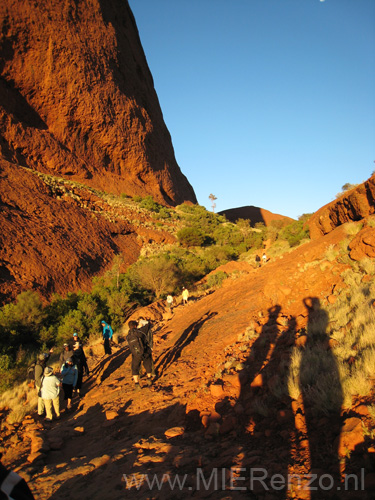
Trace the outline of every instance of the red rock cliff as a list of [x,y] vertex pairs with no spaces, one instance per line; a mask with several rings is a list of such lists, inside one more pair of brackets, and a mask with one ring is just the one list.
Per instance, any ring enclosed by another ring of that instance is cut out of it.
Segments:
[[318,238],[328,233],[338,226],[350,221],[357,221],[375,213],[375,174],[370,179],[344,194],[336,200],[322,207],[312,216],[308,222],[310,233],[310,237],[314,239]]
[[187,201],[197,202],[194,191],[176,163],[170,136],[165,125],[153,82],[141,44],[133,15],[126,0],[50,0],[43,2],[3,0],[0,6],[1,33],[0,38],[0,154],[5,160],[43,172],[81,181],[102,190],[133,195],[152,195],[160,203],[174,205]]

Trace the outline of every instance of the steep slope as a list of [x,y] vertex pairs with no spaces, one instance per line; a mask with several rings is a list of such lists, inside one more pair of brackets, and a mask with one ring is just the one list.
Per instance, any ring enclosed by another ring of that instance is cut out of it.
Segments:
[[143,244],[152,241],[158,243],[175,241],[173,236],[166,231],[145,227],[148,215],[140,213],[136,208],[123,203],[114,208],[90,190],[50,179],[48,184],[43,178],[15,164],[0,160],[1,195],[0,200],[0,303],[8,301],[22,291],[32,289],[37,290],[42,297],[49,298],[53,292],[63,294],[69,291],[76,291],[81,288],[86,289],[91,285],[92,277],[111,267],[114,255],[122,254],[124,269],[138,258]]
[[239,218],[246,219],[250,219],[252,227],[259,222],[269,226],[272,221],[283,221],[286,226],[294,220],[288,217],[273,213],[267,210],[258,207],[250,206],[244,206],[242,207],[235,208],[224,210],[218,213],[221,215],[224,215],[231,222],[236,222]]
[[0,114],[1,154],[6,160],[44,172],[84,181],[89,185],[109,192],[144,195],[149,194],[161,203],[173,205],[187,201],[196,202],[194,191],[176,163],[170,136],[165,124],[133,16],[127,1],[117,0],[88,0],[77,2],[73,0],[54,0],[43,2],[4,0],[0,6],[1,37],[0,42]]
[[[127,1],[73,0],[54,0],[43,2],[4,0],[0,5],[0,220],[1,224],[0,271],[0,303],[10,300],[23,290],[36,289],[46,298],[54,292],[64,293],[87,287],[93,276],[109,268],[115,254],[123,254],[124,267],[136,260],[144,241],[174,241],[168,234],[143,227],[144,217],[131,210],[113,214],[112,208],[84,186],[111,193],[133,195],[152,195],[160,204],[173,205],[187,201],[196,202],[194,191],[176,163],[171,139],[165,124],[133,16]],[[83,184],[82,188],[53,187],[37,172]]]
[[[337,432],[337,421],[350,427],[364,409],[359,406],[348,415],[331,415],[314,422],[315,430],[310,434],[303,425],[310,415],[300,402],[283,397],[268,415],[259,413],[259,397],[275,384],[275,376],[289,366],[290,349],[298,340],[296,334],[312,320],[308,300],[314,298],[321,304],[315,311],[319,315],[324,311],[334,288],[342,286],[340,272],[347,267],[343,264],[321,260],[327,248],[342,241],[344,233],[341,227],[321,239],[304,245],[291,253],[258,269],[241,267],[242,274],[225,281],[223,287],[205,296],[193,297],[188,306],[178,306],[170,317],[162,301],[133,314],[133,319],[145,314],[154,321],[155,342],[154,357],[159,376],[154,386],[135,394],[131,383],[129,351],[125,344],[117,346],[111,358],[101,358],[102,345],[91,348],[91,375],[86,384],[86,395],[73,414],[64,414],[60,422],[44,425],[27,418],[20,426],[5,426],[5,463],[14,467],[24,475],[39,498],[62,499],[68,496],[74,500],[83,497],[117,499],[129,494],[134,498],[222,498],[225,493],[231,498],[243,498],[244,488],[253,499],[289,498],[308,499],[311,492],[304,489],[305,483],[286,489],[269,488],[269,478],[277,474],[287,478],[288,473],[302,476],[310,472],[309,449],[319,451],[319,469],[312,469],[318,475],[337,474],[338,463],[329,445]],[[267,488],[257,481],[250,483],[252,471],[267,472]],[[240,362],[245,369],[223,374],[224,366],[234,366]],[[318,498],[336,498],[334,489]],[[348,493],[342,491],[340,499],[359,498]],[[357,435],[358,443],[363,443],[363,432]],[[283,387],[288,381],[282,378],[278,382]],[[245,337],[249,328],[255,335]],[[183,483],[176,484],[176,474]],[[370,422],[362,413],[363,422]]]
[[365,182],[345,193],[337,199],[321,208],[312,216],[308,222],[308,226],[310,231],[310,236],[313,240],[323,235],[328,233],[338,226],[350,221],[357,221],[375,213],[375,175]]

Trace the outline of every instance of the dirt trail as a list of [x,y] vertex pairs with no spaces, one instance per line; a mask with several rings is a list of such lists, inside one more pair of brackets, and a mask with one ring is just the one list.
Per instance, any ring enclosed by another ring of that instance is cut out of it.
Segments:
[[[285,390],[291,350],[302,327],[306,326],[309,317],[302,299],[315,296],[323,309],[334,288],[341,285],[340,272],[345,265],[327,262],[323,267],[321,257],[327,247],[342,239],[342,232],[337,231],[257,269],[232,262],[226,266],[229,276],[220,289],[201,297],[192,297],[188,305],[176,307],[170,320],[162,303],[151,305],[149,313],[157,311],[161,319],[154,327],[154,358],[158,376],[153,386],[134,393],[131,377],[129,352],[126,342],[115,346],[111,357],[103,357],[99,351],[91,360],[91,374],[84,386],[86,394],[72,413],[63,413],[61,421],[43,425],[30,418],[9,431],[6,441],[9,445],[3,460],[26,477],[38,499],[119,499],[131,494],[132,498],[243,498],[243,491],[232,487],[246,485],[248,497],[271,500],[278,498],[310,498],[309,493],[300,489],[266,490],[260,481],[251,482],[253,470],[266,470],[268,479],[278,474],[285,478],[290,473],[303,475],[311,470],[307,424],[309,415],[304,413],[301,403],[282,396],[271,408],[265,408],[270,388]],[[316,421],[315,449],[321,458],[321,474],[328,470],[336,475],[339,465],[328,443],[334,440],[335,421],[328,418]],[[172,487],[168,481],[185,481]],[[339,498],[357,498],[352,496],[343,493]],[[151,487],[146,481],[155,481]]]

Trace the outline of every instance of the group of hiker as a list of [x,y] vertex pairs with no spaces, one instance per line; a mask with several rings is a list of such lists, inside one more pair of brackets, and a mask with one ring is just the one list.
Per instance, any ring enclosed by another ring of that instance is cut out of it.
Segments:
[[[80,399],[82,386],[83,376],[89,376],[89,370],[85,354],[77,333],[75,331],[71,343],[65,343],[59,358],[59,371],[56,375],[53,368],[47,364],[53,351],[52,347],[48,353],[41,353],[33,369],[33,377],[38,395],[38,416],[42,418],[46,414],[45,420],[49,422],[53,420],[53,410],[56,419],[60,419],[60,391],[62,387],[67,411],[71,410],[74,391]],[[129,330],[127,339],[132,358],[131,368],[135,391],[141,390],[139,375],[142,362],[146,372],[146,385],[151,386],[155,371],[152,357],[153,343],[152,329],[150,321],[141,317],[138,321],[132,320],[128,323]],[[104,348],[104,355],[112,355],[111,342],[113,335],[112,327],[102,319],[101,323]],[[181,297],[183,306],[188,303],[189,293],[187,289],[183,288]],[[170,294],[166,300],[168,309],[172,311],[174,299]]]
[[39,417],[43,417],[45,412],[47,423],[53,420],[53,410],[55,414],[55,419],[60,419],[60,389],[63,388],[64,398],[67,404],[66,409],[68,412],[72,407],[73,392],[76,391],[77,396],[81,397],[82,380],[84,374],[89,375],[89,370],[86,357],[77,333],[75,331],[71,343],[64,343],[63,350],[59,358],[59,372],[57,376],[54,372],[54,369],[47,364],[53,351],[52,347],[48,353],[40,354],[33,370],[34,379],[38,397],[38,404],[37,409]]

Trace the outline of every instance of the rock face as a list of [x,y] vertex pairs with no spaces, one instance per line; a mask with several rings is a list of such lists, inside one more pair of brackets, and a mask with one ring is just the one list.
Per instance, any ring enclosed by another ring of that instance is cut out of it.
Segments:
[[196,202],[194,191],[176,163],[170,136],[165,124],[133,16],[128,3],[122,0],[54,0],[43,2],[4,0],[0,6],[0,20],[2,29],[0,37],[0,152],[2,157],[10,162],[43,172],[81,181],[88,185],[118,194],[139,195],[152,195],[159,203],[173,205],[187,201]]
[[294,221],[291,218],[277,214],[275,214],[267,210],[260,208],[252,206],[245,206],[226,210],[220,212],[219,211],[220,215],[225,215],[228,220],[232,222],[236,222],[239,218],[246,219],[250,219],[252,227],[253,225],[259,222],[264,223],[267,227],[273,221],[279,220],[285,222],[285,225],[289,224]]
[[316,239],[328,233],[338,226],[350,221],[358,221],[366,217],[375,213],[375,174],[372,177],[362,184],[346,193],[336,200],[324,206],[315,213],[308,222],[311,239]]
[[[19,166],[0,159],[1,181],[0,224],[0,303],[5,302],[24,290],[34,289],[47,298],[54,292],[62,293],[88,287],[93,276],[109,268],[115,255],[122,254],[124,268],[137,260],[143,243],[152,241],[156,243],[173,242],[171,234],[142,226],[145,221],[140,214],[134,215],[129,208],[122,215],[120,211],[111,212],[111,206],[88,190],[77,188],[63,191],[63,185],[47,185],[42,179]],[[137,218],[139,225],[128,221]]]
[[109,268],[115,255],[122,254],[124,267],[135,261],[144,243],[174,240],[168,233],[151,228],[145,217],[136,210],[121,208],[121,213],[113,214],[112,207],[97,195],[95,189],[115,194],[152,195],[159,203],[172,206],[187,201],[196,202],[194,191],[176,163],[170,136],[165,124],[133,16],[127,2],[122,0],[54,0],[43,2],[5,0],[0,3],[0,270],[0,304],[7,301],[26,289],[37,289],[43,297],[89,287],[93,275]]

